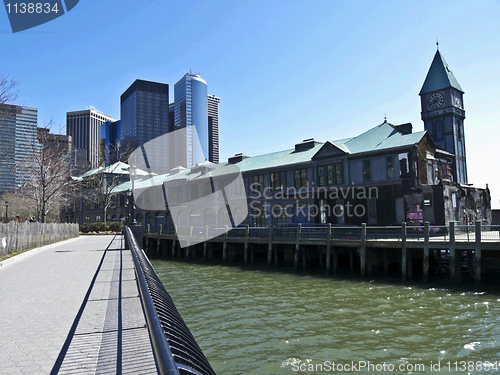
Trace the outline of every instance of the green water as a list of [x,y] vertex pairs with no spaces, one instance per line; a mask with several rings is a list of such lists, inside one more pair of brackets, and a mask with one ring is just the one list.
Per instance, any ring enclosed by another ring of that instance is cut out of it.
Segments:
[[[235,267],[154,260],[153,265],[184,319],[216,372],[221,375],[238,374],[296,374],[357,373],[383,374],[392,373],[435,373],[439,364],[441,373],[500,373],[500,327],[500,294],[490,292],[486,293],[455,291],[443,288],[426,288],[421,286],[391,285],[370,281],[347,280],[260,270],[245,270]],[[499,366],[485,371],[479,362],[497,362]],[[349,368],[353,363],[364,367]]]

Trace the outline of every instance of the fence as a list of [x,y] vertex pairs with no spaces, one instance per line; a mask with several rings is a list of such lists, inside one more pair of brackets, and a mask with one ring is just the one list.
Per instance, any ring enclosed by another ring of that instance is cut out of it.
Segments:
[[21,252],[33,248],[46,245],[67,239],[79,236],[79,224],[73,224],[48,223],[28,222],[23,222],[16,224],[14,221],[6,224],[0,224],[0,257],[13,253]]

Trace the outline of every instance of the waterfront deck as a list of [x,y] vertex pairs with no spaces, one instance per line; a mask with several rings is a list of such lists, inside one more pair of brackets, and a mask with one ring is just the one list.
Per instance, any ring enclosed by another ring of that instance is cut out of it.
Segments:
[[143,309],[139,295],[131,252],[125,249],[123,236],[85,236],[36,249],[3,262],[0,267],[0,375],[15,374],[151,374],[158,373]]
[[[222,235],[211,238],[211,228],[178,227],[165,229],[148,227],[144,236],[146,250],[153,255],[181,256],[181,251],[185,258],[194,257],[197,252],[203,252],[203,258],[212,259],[214,250],[220,248],[223,262],[231,262],[233,258],[242,257],[245,264],[253,261],[256,250],[265,252],[268,266],[276,265],[285,258],[292,258],[296,270],[301,262],[303,269],[313,259],[329,273],[337,271],[338,262],[340,254],[349,256],[349,267],[352,272],[356,263],[361,276],[371,275],[372,269],[381,265],[387,275],[390,263],[397,263],[403,280],[412,279],[416,259],[421,259],[423,281],[427,282],[429,278],[431,259],[442,269],[442,251],[447,251],[449,255],[449,278],[452,283],[461,281],[461,262],[467,260],[468,268],[478,286],[485,268],[500,271],[500,226],[483,225],[479,222],[472,226],[460,226],[452,221],[449,226],[431,226],[429,222],[419,226],[409,226],[405,225],[386,227],[363,225],[359,227],[324,225],[288,225],[273,227],[242,227],[234,228]],[[181,249],[179,247],[178,236],[196,243],[201,239],[208,238],[206,242]]]

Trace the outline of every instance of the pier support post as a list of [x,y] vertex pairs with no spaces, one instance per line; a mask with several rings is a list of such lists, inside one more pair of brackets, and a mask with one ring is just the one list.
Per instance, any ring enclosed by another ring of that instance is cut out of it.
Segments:
[[455,226],[456,222],[450,220],[449,224],[450,246],[449,244],[450,258],[450,274],[451,284],[455,283],[457,276],[457,258],[459,258],[459,254],[457,254],[455,246],[456,246],[455,241]]
[[223,245],[223,261],[225,262],[227,259],[227,237],[228,227],[229,226],[225,225],[225,229]]
[[147,224],[146,241],[146,247],[145,245],[146,251],[149,251],[149,245],[150,229],[150,224]]
[[479,286],[481,282],[482,262],[481,246],[481,242],[482,238],[481,237],[482,225],[481,221],[476,221],[475,226],[475,286]]
[[424,243],[423,264],[423,277],[424,283],[428,282],[429,274],[429,246],[430,226],[430,222],[425,222],[424,225]]
[[389,266],[387,250],[385,247],[383,250],[384,271],[386,279],[388,276],[388,272]]
[[161,242],[160,238],[162,231],[162,226],[160,223],[159,230],[157,238],[157,242],[156,255],[159,256],[160,254],[160,242]]
[[268,245],[267,264],[268,267],[270,267],[272,262],[273,242],[273,226],[271,225],[269,226]]
[[207,245],[208,239],[208,234],[209,229],[208,228],[208,224],[205,229],[205,240],[203,244],[203,258],[204,262],[206,259],[207,253],[207,249],[208,243]]
[[248,248],[249,230],[249,225],[246,225],[245,231],[245,235],[244,252],[244,264],[247,264],[248,262]]
[[331,252],[331,223],[328,223],[327,227],[326,238],[326,273],[329,274],[330,272],[330,268],[331,260],[330,262]]
[[302,227],[300,223],[297,226],[296,231],[297,229],[296,236],[295,252],[294,263],[294,269],[297,270],[298,266],[299,257],[300,249],[300,243],[301,229]]
[[361,276],[363,277],[365,276],[366,266],[366,223],[362,223],[361,230],[361,243],[360,254],[360,258]]
[[407,249],[406,245],[407,233],[406,221],[401,224],[401,236],[402,240],[401,257],[401,265],[402,277],[402,281],[406,281],[407,275]]

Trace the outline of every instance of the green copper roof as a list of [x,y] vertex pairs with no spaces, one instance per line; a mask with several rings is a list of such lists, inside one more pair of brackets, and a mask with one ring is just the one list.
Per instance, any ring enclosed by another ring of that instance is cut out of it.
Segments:
[[420,95],[447,88],[452,87],[462,92],[464,92],[453,74],[451,70],[439,51],[437,50],[425,80],[422,88],[419,94]]

